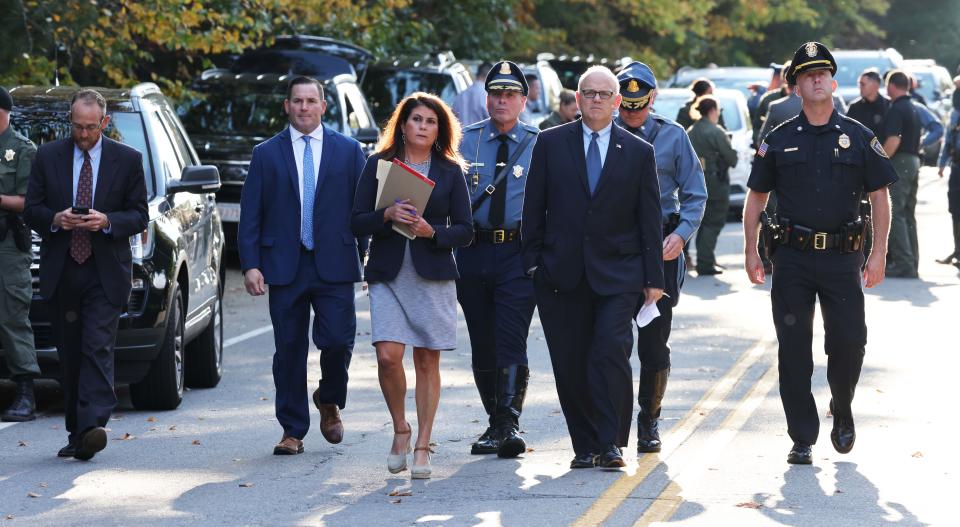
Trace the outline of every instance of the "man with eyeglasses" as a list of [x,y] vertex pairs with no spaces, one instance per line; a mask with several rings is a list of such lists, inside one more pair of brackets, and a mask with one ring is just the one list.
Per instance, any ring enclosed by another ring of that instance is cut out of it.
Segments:
[[41,236],[40,294],[46,301],[59,357],[68,443],[57,455],[86,461],[105,448],[107,441],[105,427],[117,402],[114,390],[114,346],[120,316],[128,300],[131,286],[131,252],[129,238],[145,230],[148,222],[147,196],[141,152],[102,135],[110,121],[103,96],[92,89],[81,89],[73,96],[69,117],[72,124],[72,136],[45,144],[39,148],[30,176],[24,215],[29,226]]
[[[672,310],[677,304],[686,271],[683,249],[698,229],[704,214],[707,192],[703,170],[687,134],[678,123],[653,112],[657,91],[657,80],[652,70],[643,62],[632,62],[617,74],[622,98],[615,123],[654,146],[660,193],[660,211],[663,228],[662,254],[664,262],[665,295],[656,303],[661,315],[638,330],[637,348],[641,366],[638,388],[639,411],[637,415],[638,453],[659,452],[661,448],[658,421],[670,371],[670,348],[668,344],[672,322]],[[620,426],[618,444],[621,448],[627,446],[631,424],[631,417],[628,413]]]
[[7,422],[21,422],[35,419],[34,379],[40,374],[29,315],[32,293],[30,268],[32,257],[30,232],[23,222],[22,215],[30,170],[37,147],[26,137],[14,131],[9,122],[14,101],[6,89],[0,86],[0,268],[4,269],[0,277],[0,343],[11,378],[17,385],[15,398],[11,405],[0,414],[0,420]]
[[577,100],[583,119],[542,131],[534,148],[523,206],[521,248],[524,267],[533,278],[538,307],[551,358],[559,398],[575,453],[570,468],[625,467],[618,437],[622,421],[632,416],[632,374],[629,358],[633,347],[632,320],[641,297],[646,305],[657,302],[663,296],[664,283],[660,194],[653,147],[613,123],[613,112],[622,104],[618,78],[606,67],[593,66],[579,78]]

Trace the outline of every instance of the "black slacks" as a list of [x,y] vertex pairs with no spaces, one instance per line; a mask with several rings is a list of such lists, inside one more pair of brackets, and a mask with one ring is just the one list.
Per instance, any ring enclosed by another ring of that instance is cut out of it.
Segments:
[[117,400],[114,389],[114,348],[122,306],[111,304],[107,298],[95,264],[95,256],[91,256],[84,264],[78,264],[68,256],[55,294],[47,303],[58,352],[65,411],[65,425],[72,441],[89,428],[106,426]]
[[813,373],[812,341],[815,303],[819,299],[825,334],[825,351],[828,355],[827,376],[836,410],[848,412],[861,371],[867,337],[861,276],[863,257],[861,253],[841,254],[837,250],[815,251],[799,251],[789,247],[781,247],[774,257],[775,272],[772,279],[771,295],[773,317],[779,344],[780,394],[787,420],[789,437],[794,441],[812,445],[816,443],[819,431],[819,416],[811,389],[811,377]]
[[579,455],[599,452],[607,446],[617,442],[618,427],[623,415],[631,416],[633,405],[632,371],[629,360],[633,345],[632,320],[640,293],[626,293],[609,296],[600,295],[594,292],[585,278],[571,291],[557,291],[542,271],[537,271],[534,280],[539,313],[549,350],[559,398],[575,453]]

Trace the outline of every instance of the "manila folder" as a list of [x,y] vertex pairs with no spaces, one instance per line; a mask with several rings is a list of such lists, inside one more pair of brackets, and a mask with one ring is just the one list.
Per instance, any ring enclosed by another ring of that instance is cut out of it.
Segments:
[[[391,162],[379,159],[377,172],[378,186],[378,195],[375,210],[379,210],[393,205],[398,201],[408,199],[421,215],[426,206],[435,183],[409,166],[396,159]],[[410,240],[415,238],[409,226],[393,222],[393,229]]]

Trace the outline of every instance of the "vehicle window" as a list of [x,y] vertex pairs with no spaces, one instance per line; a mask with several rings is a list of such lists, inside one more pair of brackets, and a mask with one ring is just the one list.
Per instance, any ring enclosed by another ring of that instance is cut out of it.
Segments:
[[881,75],[895,66],[888,58],[880,57],[863,57],[861,58],[837,58],[837,72],[834,77],[841,88],[850,88],[857,87],[858,80],[861,73],[868,68],[876,68]]
[[356,85],[350,84],[341,85],[341,90],[343,91],[348,123],[351,131],[355,132],[362,128],[368,128],[374,126],[370,121],[364,102],[363,97]]
[[721,113],[725,126],[726,130],[731,131],[739,130],[744,127],[744,123],[740,109],[735,99],[723,97],[719,99],[721,109]]
[[157,150],[157,157],[160,165],[164,171],[164,177],[168,180],[179,180],[183,166],[175,150],[171,136],[162,121],[159,112],[155,111],[148,120]]
[[654,103],[654,112],[669,119],[674,120],[680,110],[689,98],[689,96],[667,96],[659,93]]
[[549,66],[537,67],[540,74],[542,91],[546,100],[548,109],[553,111],[558,109],[559,105],[559,96],[562,89],[562,84],[556,72]]
[[382,126],[402,99],[413,92],[421,91],[437,95],[451,106],[457,94],[455,85],[451,77],[441,73],[418,71],[383,69],[371,69],[367,74],[364,84],[365,93],[370,102],[371,110],[376,121]]
[[[57,111],[27,103],[18,105],[11,115],[11,127],[30,138],[35,144],[39,145],[62,138],[69,137],[71,133],[70,124],[66,116],[66,111]],[[155,187],[151,159],[140,114],[133,112],[107,112],[111,119],[105,131],[105,135],[141,152],[143,157],[143,168],[148,195],[152,197],[155,193]]]
[[195,152],[185,136],[181,126],[178,126],[178,119],[166,106],[162,111],[165,124],[171,133],[174,144],[181,155],[180,156],[184,166],[199,164]]
[[917,79],[919,85],[916,91],[918,93],[929,103],[935,101],[934,92],[938,89],[932,71],[923,71],[921,72],[915,72],[914,74]]
[[[266,138],[274,135],[287,126],[288,120],[283,109],[283,102],[285,98],[285,85],[264,86],[252,84],[215,84],[211,83],[195,87],[187,101],[177,107],[177,113],[186,129],[192,134],[211,135],[235,135]],[[322,119],[323,124],[338,132],[342,132],[341,115],[336,93],[325,87],[324,92],[327,103],[327,109]]]

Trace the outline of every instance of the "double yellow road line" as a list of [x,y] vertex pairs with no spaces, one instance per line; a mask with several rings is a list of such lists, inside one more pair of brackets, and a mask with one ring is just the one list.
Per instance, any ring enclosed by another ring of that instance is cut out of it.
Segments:
[[[646,454],[638,458],[638,468],[635,473],[622,476],[602,493],[584,514],[572,523],[573,527],[600,525],[610,517],[648,476],[689,440],[692,435],[722,403],[747,372],[774,348],[775,339],[765,338],[743,353],[722,378],[711,387],[708,391],[678,423],[663,435],[663,450],[658,454]],[[773,364],[767,363],[765,372],[709,439],[709,444],[722,446],[728,443],[753,413],[776,382],[777,370]],[[645,526],[657,521],[666,521],[674,514],[682,502],[679,496],[680,488],[672,480],[634,525]],[[710,448],[710,452],[716,452],[717,448]]]

